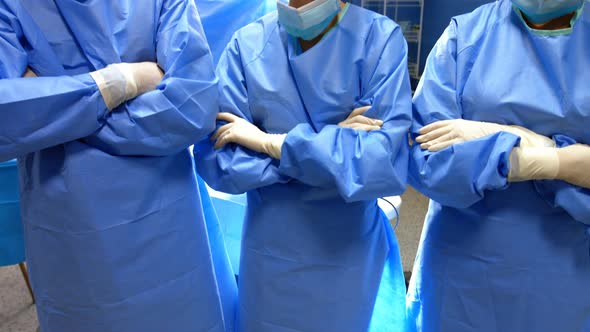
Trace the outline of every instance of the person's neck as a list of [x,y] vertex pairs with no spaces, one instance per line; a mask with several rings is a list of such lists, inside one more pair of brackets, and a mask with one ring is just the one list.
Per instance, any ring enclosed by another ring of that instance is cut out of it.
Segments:
[[560,30],[562,29],[571,28],[571,21],[574,16],[577,13],[575,12],[570,13],[546,22],[537,24],[532,22],[523,14],[526,22],[529,27],[536,30]]
[[[338,14],[331,22],[329,26],[319,35],[315,38],[311,40],[306,40],[299,38],[299,41],[301,46],[302,52],[305,52],[310,49],[318,43],[322,39],[325,34],[337,24],[339,19]],[[340,3],[342,9],[347,5],[343,2]]]

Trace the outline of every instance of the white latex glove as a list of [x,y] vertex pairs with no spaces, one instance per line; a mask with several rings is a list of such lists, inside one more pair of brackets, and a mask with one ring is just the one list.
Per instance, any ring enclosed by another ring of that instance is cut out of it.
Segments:
[[578,186],[590,189],[590,174],[588,171],[590,168],[590,146],[581,144],[577,144],[562,148],[514,148],[510,156],[510,170],[508,178],[511,182],[534,180],[548,180],[559,179]]
[[382,120],[373,119],[362,115],[372,107],[370,106],[363,107],[357,108],[347,117],[348,118],[337,125],[344,128],[349,128],[357,130],[372,131],[381,129],[383,124]]
[[150,62],[142,62],[140,63],[122,63],[110,65],[103,69],[90,73],[90,74],[97,84],[108,108],[112,110],[126,101],[133,99],[142,94],[155,89],[162,79],[164,75],[156,63]]
[[517,135],[521,138],[520,147],[555,147],[554,141],[547,137],[535,133],[525,128],[518,126],[501,125],[495,123],[475,121],[460,119],[444,120],[435,122],[424,127],[419,131],[420,135],[416,138],[416,142],[421,143],[421,148],[434,152],[442,150],[454,144],[461,143],[504,131]]
[[557,178],[559,171],[559,158],[557,152],[558,148],[517,148],[519,147],[513,149],[509,157],[510,163],[510,169],[508,179],[511,182],[515,182],[533,180],[551,180]]
[[235,143],[254,151],[267,154],[275,159],[280,159],[283,144],[287,134],[269,134],[262,131],[253,124],[231,113],[218,113],[217,120],[229,122],[222,126],[215,132],[211,139],[216,141],[214,148],[219,149],[229,143]]
[[27,69],[25,73],[24,73],[22,77],[25,78],[34,78],[38,76],[32,71],[30,67],[27,67]]
[[575,144],[556,150],[559,158],[559,170],[557,178],[575,185],[589,189],[590,189],[590,146],[583,144]]

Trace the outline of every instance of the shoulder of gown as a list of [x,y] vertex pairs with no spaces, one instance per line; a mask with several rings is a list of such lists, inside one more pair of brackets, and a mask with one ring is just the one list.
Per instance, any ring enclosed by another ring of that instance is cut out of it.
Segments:
[[478,44],[485,38],[494,27],[500,24],[512,24],[511,20],[517,18],[512,9],[512,4],[510,0],[500,0],[491,3],[485,4],[477,8],[472,12],[456,16],[452,18],[451,23],[454,27],[456,33],[457,43],[457,49],[458,53],[465,49]]

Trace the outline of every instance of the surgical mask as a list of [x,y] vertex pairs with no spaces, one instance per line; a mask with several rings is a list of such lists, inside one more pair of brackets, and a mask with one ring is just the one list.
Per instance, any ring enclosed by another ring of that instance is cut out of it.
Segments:
[[333,19],[340,10],[340,0],[316,0],[298,8],[292,7],[287,4],[280,1],[277,2],[278,20],[288,33],[294,36],[307,40],[312,40],[321,34],[330,24]]
[[584,0],[512,0],[513,4],[522,11],[531,22],[537,24],[544,23],[556,18],[578,10],[583,4]]

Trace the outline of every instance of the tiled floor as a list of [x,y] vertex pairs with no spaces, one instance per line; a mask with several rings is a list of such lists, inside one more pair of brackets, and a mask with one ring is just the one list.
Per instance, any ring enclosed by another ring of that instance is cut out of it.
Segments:
[[400,222],[395,232],[399,243],[402,260],[405,271],[411,271],[421,235],[424,218],[426,214],[428,206],[428,199],[410,187],[402,197],[402,204],[400,214],[401,215]]
[[[37,325],[36,312],[17,265],[9,267],[0,267],[0,332],[35,332]],[[400,223],[396,231],[396,233],[400,246],[404,267],[406,271],[411,271],[412,266],[419,240],[423,221],[427,206],[427,199],[410,188],[403,197]]]
[[18,266],[10,266],[8,267],[0,267],[0,332],[35,332],[38,325],[37,321],[35,308],[33,304],[25,283],[22,277]]

